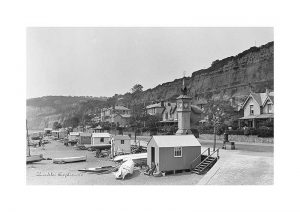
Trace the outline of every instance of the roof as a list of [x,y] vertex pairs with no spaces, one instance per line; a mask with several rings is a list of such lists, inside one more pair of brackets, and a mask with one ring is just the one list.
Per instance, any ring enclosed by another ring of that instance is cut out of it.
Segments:
[[110,134],[108,133],[92,133],[92,137],[110,137]]
[[193,99],[189,96],[185,95],[180,95],[180,96],[175,99]]
[[[131,110],[125,107],[120,105],[116,105],[114,108],[116,110]],[[110,107],[109,109],[114,109],[112,108],[114,107]]]
[[265,105],[268,101],[269,99],[272,103],[273,105],[274,103],[274,96],[267,96],[267,97],[263,103],[263,106],[265,106]]
[[177,107],[177,103],[171,102],[166,102],[163,110],[163,113],[171,111],[170,112],[170,114],[172,114],[176,111]]
[[273,99],[274,97],[274,92],[269,92],[268,94],[266,93],[250,93],[249,95],[244,102],[242,106],[243,109],[244,107],[250,98],[251,97],[257,102],[259,106],[263,106],[264,103],[267,98],[269,97]]
[[256,115],[248,116],[240,118],[238,118],[242,120],[249,119],[261,119],[270,118],[274,118],[274,114],[259,114],[261,115]]
[[72,136],[79,136],[79,132],[70,132],[69,134]]
[[90,133],[82,132],[81,131],[80,136],[90,137],[92,134]]
[[167,120],[163,121],[163,120],[158,122],[163,123],[175,123],[179,121],[177,120]]
[[160,108],[164,107],[160,104],[162,103],[156,103],[154,104],[153,104],[146,106],[146,109],[155,108],[159,108],[160,106]]
[[120,115],[124,118],[130,118],[132,116],[128,114],[122,114]]
[[154,136],[150,139],[152,140],[153,139],[158,146],[161,147],[177,147],[196,146],[201,146],[200,142],[196,139],[194,135],[163,135],[161,136]]
[[262,118],[260,119],[267,118],[274,118],[274,114],[261,114],[255,117],[258,118]]
[[112,115],[114,117],[119,116],[123,118],[129,118],[132,116],[128,114],[121,114],[117,113]]
[[199,107],[195,105],[191,105],[191,108],[192,112],[196,113],[197,114],[201,114],[202,113],[202,109]]
[[44,128],[44,130],[52,130],[52,128]]
[[130,137],[127,135],[117,135],[113,136],[114,140],[130,140]]
[[238,118],[242,120],[245,119],[253,119],[257,117],[255,115],[251,115],[249,116]]

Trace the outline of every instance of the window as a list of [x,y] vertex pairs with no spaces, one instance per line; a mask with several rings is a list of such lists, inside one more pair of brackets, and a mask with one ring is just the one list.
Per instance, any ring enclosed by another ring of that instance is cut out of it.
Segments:
[[174,157],[182,157],[182,147],[174,147]]
[[121,140],[121,144],[124,144],[124,140]]
[[104,138],[100,138],[100,142],[104,142]]
[[250,115],[254,115],[254,112],[253,105],[250,105]]
[[272,105],[273,104],[269,103],[267,105],[267,113],[272,113]]

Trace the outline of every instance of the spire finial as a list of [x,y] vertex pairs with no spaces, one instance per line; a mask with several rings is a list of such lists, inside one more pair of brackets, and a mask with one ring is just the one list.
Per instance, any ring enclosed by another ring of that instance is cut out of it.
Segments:
[[183,95],[187,95],[187,89],[185,85],[185,73],[186,73],[184,70],[183,75],[184,75],[183,78],[183,82],[181,90],[182,94]]

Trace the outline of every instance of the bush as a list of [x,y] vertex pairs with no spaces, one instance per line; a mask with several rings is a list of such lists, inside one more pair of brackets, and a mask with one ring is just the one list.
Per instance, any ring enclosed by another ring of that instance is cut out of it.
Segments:
[[201,129],[199,130],[200,134],[214,134],[214,130],[212,129]]
[[251,135],[257,135],[257,130],[254,128],[248,128],[248,127],[244,129],[244,135],[248,136]]
[[274,137],[274,132],[273,128],[263,127],[262,127],[258,129],[257,132],[258,137]]
[[244,130],[242,129],[237,129],[235,130],[229,130],[226,132],[230,135],[244,135]]

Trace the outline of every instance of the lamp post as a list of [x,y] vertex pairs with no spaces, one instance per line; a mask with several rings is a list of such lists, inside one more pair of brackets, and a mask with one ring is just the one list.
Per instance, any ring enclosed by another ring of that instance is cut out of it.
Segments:
[[217,107],[215,112],[213,113],[213,117],[214,133],[214,138],[213,151],[215,151],[216,147],[216,127],[219,122],[219,117],[220,113],[219,115],[220,110],[219,107]]

